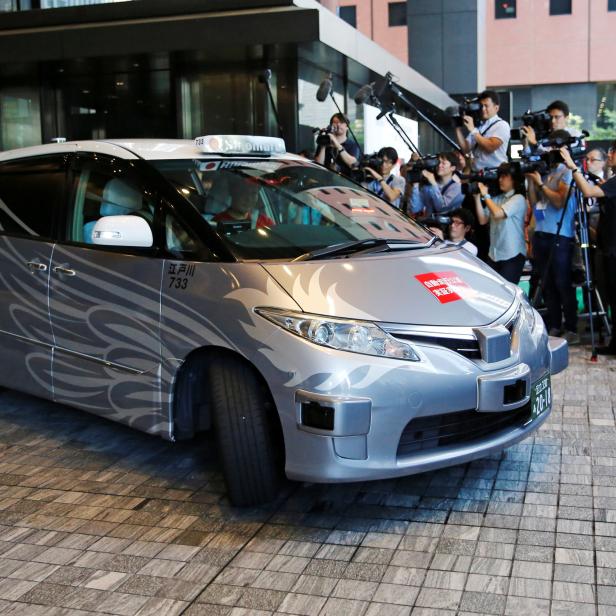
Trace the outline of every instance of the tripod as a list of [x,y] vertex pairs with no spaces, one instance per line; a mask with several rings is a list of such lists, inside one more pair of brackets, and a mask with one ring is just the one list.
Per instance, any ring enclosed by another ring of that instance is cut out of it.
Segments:
[[[574,196],[575,217],[580,248],[584,267],[584,281],[581,285],[586,293],[586,300],[589,312],[580,314],[581,317],[589,317],[591,340],[591,361],[597,361],[597,353],[594,326],[594,317],[602,318],[607,334],[611,336],[611,329],[603,303],[599,293],[593,283],[590,267],[589,251],[590,247],[587,212],[582,194],[576,187],[575,182],[571,180],[561,216],[557,226],[554,243],[550,251],[542,276],[546,279],[552,263],[554,251],[559,239],[565,215],[572,195]],[[546,280],[542,279],[532,299],[533,306],[537,306],[546,287]],[[599,310],[593,311],[593,297]]]
[[[591,274],[589,254],[590,246],[588,226],[588,212],[581,191],[574,187],[574,192],[576,196],[576,217],[579,240],[579,245],[583,256],[584,274],[585,274],[582,286],[586,293],[588,311],[579,315],[581,317],[588,317],[590,326],[591,338],[591,346],[592,350],[591,361],[596,361],[597,355],[594,332],[594,317],[601,317],[608,336],[611,336],[611,328],[608,319],[599,291],[594,285]],[[593,295],[596,302],[597,311],[593,310]]]

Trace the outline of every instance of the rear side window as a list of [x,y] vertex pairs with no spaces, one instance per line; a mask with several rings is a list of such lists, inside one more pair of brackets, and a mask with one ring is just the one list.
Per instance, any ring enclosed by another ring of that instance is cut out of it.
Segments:
[[97,221],[104,216],[134,215],[143,218],[152,228],[155,214],[155,203],[153,195],[143,189],[134,174],[122,167],[113,165],[108,161],[82,161],[76,171],[74,191],[69,208],[69,216],[67,238],[72,241],[92,245],[92,234]]
[[55,212],[62,203],[65,185],[65,166],[63,157],[54,156],[0,164],[0,233],[5,234],[46,239],[52,237]]

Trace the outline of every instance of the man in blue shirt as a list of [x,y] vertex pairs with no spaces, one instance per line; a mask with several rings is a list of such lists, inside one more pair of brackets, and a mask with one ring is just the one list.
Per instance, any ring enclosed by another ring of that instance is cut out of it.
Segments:
[[[579,344],[579,336],[577,332],[577,303],[571,276],[571,267],[575,233],[574,224],[576,204],[570,189],[572,174],[562,161],[560,154],[555,151],[548,174],[540,175],[537,171],[527,174],[529,191],[528,195],[535,219],[535,232],[533,238],[533,256],[541,281],[547,312],[546,325],[551,335],[561,335],[564,315],[564,338],[571,344]],[[569,139],[569,133],[563,130],[551,132],[550,139]]]
[[398,158],[398,154],[394,147],[385,147],[378,150],[377,157],[381,159],[382,163],[378,171],[369,167],[364,167],[365,173],[373,178],[370,182],[364,184],[369,190],[388,202],[396,208],[400,208],[400,202],[405,190],[406,183],[404,178],[393,173],[393,169],[397,162]]

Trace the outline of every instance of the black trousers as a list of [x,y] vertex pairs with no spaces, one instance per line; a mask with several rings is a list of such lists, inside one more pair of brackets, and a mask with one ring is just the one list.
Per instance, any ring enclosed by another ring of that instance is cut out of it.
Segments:
[[612,336],[610,346],[616,350],[616,334],[614,331],[614,326],[616,323],[616,254],[611,255],[604,255],[603,260],[605,275],[607,295],[607,303],[609,306],[611,314],[612,332]]
[[508,281],[516,285],[518,284],[522,274],[525,261],[525,257],[521,253],[510,259],[498,261],[494,261],[488,258],[487,263],[504,278]]

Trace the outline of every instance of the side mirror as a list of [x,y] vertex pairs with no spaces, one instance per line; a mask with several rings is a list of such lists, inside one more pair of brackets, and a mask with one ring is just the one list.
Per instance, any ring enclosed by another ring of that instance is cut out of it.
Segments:
[[96,223],[92,232],[92,244],[97,245],[138,247],[151,247],[153,244],[153,237],[151,229],[148,223],[142,218],[138,216],[126,215],[120,215],[116,216],[108,216],[100,218]]

